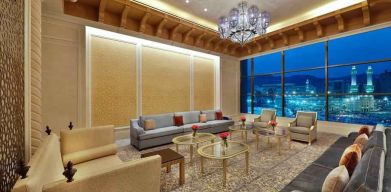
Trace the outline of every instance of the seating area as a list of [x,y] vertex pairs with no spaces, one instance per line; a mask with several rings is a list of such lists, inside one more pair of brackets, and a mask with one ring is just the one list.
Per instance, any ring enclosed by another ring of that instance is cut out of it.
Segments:
[[169,0],[0,0],[0,192],[248,192],[391,192],[391,50],[391,0],[385,0]]

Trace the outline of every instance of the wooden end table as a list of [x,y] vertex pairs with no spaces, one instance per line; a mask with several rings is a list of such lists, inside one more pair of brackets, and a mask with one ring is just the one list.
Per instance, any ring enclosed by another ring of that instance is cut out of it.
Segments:
[[179,164],[179,184],[182,185],[184,184],[185,180],[185,173],[184,160],[184,156],[168,148],[169,149],[164,149],[156,151],[143,154],[141,154],[141,158],[157,155],[160,155],[162,160],[162,167],[166,167],[166,171],[168,174],[171,170],[171,165],[178,164]]

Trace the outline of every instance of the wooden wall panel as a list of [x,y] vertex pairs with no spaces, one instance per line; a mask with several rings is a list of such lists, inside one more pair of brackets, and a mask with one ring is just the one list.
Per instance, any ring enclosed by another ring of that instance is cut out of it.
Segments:
[[136,103],[137,99],[136,88],[136,45],[97,37],[91,37],[91,90],[92,126],[112,124],[116,126],[124,126],[129,125],[130,119],[136,117],[137,106]]
[[183,111],[189,111],[190,107],[190,56],[188,55],[147,47],[143,47],[142,54],[142,111],[143,115],[150,114],[156,114]]
[[214,101],[215,71],[215,67],[214,60],[198,57],[194,57],[194,110],[203,110],[214,109]]

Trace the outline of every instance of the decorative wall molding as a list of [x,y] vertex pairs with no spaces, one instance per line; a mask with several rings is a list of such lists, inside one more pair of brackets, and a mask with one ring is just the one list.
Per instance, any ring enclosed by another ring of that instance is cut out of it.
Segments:
[[124,35],[90,27],[86,27],[86,85],[87,89],[86,100],[86,123],[87,127],[91,127],[91,116],[92,112],[91,99],[91,84],[90,86],[91,78],[91,36],[98,37],[119,41],[136,45],[136,59],[137,81],[136,89],[137,99],[137,115],[139,116],[143,114],[142,103],[142,48],[147,47],[184,54],[189,56],[190,68],[190,103],[190,110],[194,110],[194,74],[192,73],[194,70],[194,57],[198,57],[203,58],[210,59],[214,60],[214,69],[215,67],[214,76],[214,107],[217,109],[221,108],[221,94],[220,61],[220,57],[191,50],[172,46],[159,43]]

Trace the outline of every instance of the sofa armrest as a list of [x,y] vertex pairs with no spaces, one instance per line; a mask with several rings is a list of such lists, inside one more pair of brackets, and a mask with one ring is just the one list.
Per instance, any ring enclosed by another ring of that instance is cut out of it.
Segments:
[[161,157],[158,155],[127,162],[107,169],[95,172],[83,178],[78,179],[68,183],[65,179],[44,185],[42,191],[47,192],[88,192],[103,191],[120,192],[124,191],[133,192],[143,192],[147,191],[156,192],[160,192]]
[[292,127],[297,125],[297,118],[296,118],[291,122],[289,122],[289,127]]
[[223,120],[232,120],[232,118],[227,116],[225,116],[224,115]]
[[134,138],[139,138],[139,135],[146,133],[145,132],[143,128],[139,126],[138,121],[140,120],[136,119],[132,119],[134,120],[131,120],[130,127],[130,136]]

